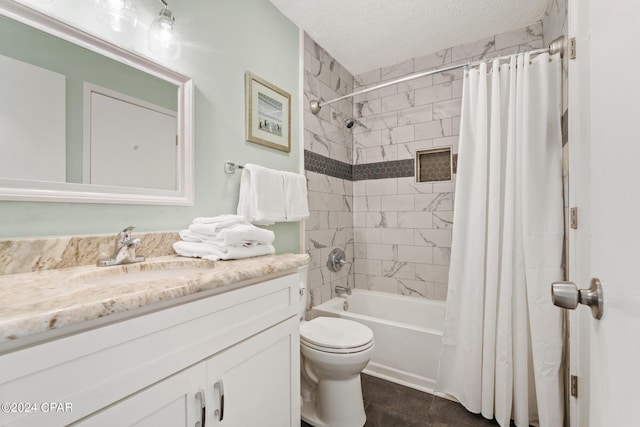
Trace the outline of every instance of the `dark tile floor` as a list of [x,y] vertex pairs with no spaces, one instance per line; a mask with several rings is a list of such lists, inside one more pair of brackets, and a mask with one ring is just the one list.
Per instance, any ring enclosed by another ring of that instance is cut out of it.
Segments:
[[[365,427],[490,427],[498,426],[497,421],[487,420],[480,415],[470,413],[460,404],[406,387],[363,374],[362,379],[362,389],[367,419]],[[308,423],[302,422],[301,427],[309,427]]]

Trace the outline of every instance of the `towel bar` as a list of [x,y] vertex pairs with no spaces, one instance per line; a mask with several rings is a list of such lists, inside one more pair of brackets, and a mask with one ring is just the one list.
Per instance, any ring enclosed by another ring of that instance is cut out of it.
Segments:
[[242,169],[245,167],[243,166],[229,161],[225,161],[224,165],[224,169],[225,173],[230,174],[231,174],[235,173],[236,169]]

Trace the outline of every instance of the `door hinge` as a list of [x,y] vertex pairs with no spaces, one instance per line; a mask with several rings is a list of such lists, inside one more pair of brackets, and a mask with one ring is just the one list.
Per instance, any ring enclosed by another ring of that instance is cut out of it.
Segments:
[[578,227],[578,207],[574,207],[570,209],[570,225],[571,229],[577,229]]
[[179,144],[179,139],[177,134],[176,136],[175,143],[177,147]]
[[575,375],[571,375],[570,378],[570,394],[573,398],[578,396],[578,377]]
[[576,59],[577,44],[576,39],[575,37],[574,37],[570,39],[569,46],[569,59]]

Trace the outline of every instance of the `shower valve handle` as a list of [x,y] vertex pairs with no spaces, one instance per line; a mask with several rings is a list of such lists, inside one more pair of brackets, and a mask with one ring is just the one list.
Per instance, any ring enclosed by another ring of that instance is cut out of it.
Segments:
[[336,248],[330,253],[327,261],[327,265],[330,271],[335,272],[339,272],[346,263],[346,259],[345,261],[346,256],[344,252],[340,248]]

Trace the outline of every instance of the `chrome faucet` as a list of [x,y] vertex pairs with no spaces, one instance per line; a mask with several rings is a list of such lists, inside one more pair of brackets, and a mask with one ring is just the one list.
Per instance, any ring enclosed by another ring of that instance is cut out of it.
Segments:
[[352,292],[351,288],[350,288],[337,285],[335,287],[335,292],[337,296],[351,295],[353,293]]
[[143,256],[136,256],[135,252],[137,248],[141,246],[142,242],[139,238],[131,238],[131,232],[136,227],[130,226],[123,230],[116,236],[115,249],[113,253],[110,257],[97,260],[97,266],[112,266],[139,262],[144,261],[145,257]]

